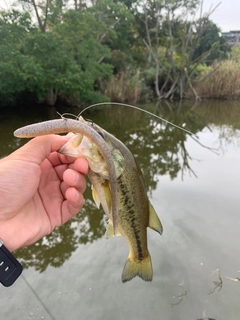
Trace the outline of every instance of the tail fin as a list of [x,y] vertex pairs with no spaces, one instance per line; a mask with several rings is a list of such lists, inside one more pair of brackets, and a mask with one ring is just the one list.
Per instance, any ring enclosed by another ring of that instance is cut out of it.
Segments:
[[138,276],[144,280],[147,281],[152,281],[153,274],[152,267],[151,258],[149,254],[147,257],[142,260],[134,260],[129,257],[128,258],[125,265],[122,275],[122,282],[124,283],[131,280],[132,279],[136,276]]

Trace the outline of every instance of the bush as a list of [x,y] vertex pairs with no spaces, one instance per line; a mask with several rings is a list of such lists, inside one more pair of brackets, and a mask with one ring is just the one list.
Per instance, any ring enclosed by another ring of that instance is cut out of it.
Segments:
[[103,94],[109,97],[110,101],[119,102],[136,103],[140,96],[142,90],[141,85],[142,83],[140,78],[140,74],[139,69],[135,72],[129,70],[129,71],[122,72],[118,74],[113,76],[110,80],[102,81],[100,84],[100,89]]
[[194,87],[198,94],[201,98],[222,99],[240,99],[240,63],[234,60],[230,59],[231,60],[220,61],[222,62],[216,62],[210,67],[202,72],[198,78],[196,79],[196,83]]

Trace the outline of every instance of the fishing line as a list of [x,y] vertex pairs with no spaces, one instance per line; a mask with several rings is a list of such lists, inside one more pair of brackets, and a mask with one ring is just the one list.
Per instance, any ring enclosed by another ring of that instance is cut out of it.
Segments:
[[[143,112],[149,115],[161,120],[166,123],[171,125],[189,134],[192,139],[203,147],[208,149],[213,152],[219,155],[219,146],[218,148],[214,148],[208,147],[202,144],[198,139],[199,139],[197,135],[188,130],[173,123],[153,113],[146,110],[133,105],[128,104],[124,103],[112,102],[101,102],[103,103],[98,103],[88,106],[81,111],[78,115],[77,118],[79,118],[82,113],[89,109],[97,106],[106,105],[111,105],[124,106],[138,110]],[[212,141],[206,138],[202,138],[207,142],[211,142]]]
[[[71,113],[66,113],[60,114],[58,111],[57,113],[61,118],[65,118],[65,116],[69,116],[77,120],[78,120],[81,115],[87,110],[94,107],[104,105],[110,105],[123,106],[138,110],[143,112],[160,120],[171,125],[172,126],[177,128],[189,134],[192,139],[203,147],[208,149],[213,152],[219,155],[219,147],[217,148],[213,148],[205,146],[199,141],[197,135],[188,130],[173,123],[153,113],[146,110],[133,105],[123,103],[113,102],[101,102],[103,103],[98,103],[90,105],[83,109],[77,116]],[[209,142],[210,142],[210,140],[205,138],[202,138],[205,140]],[[92,122],[92,119],[87,121]]]
[[23,279],[25,283],[28,287],[32,293],[36,298],[38,301],[42,306],[46,312],[50,317],[53,320],[55,320],[55,318],[54,318],[49,310],[40,298],[36,292],[29,283],[23,275],[24,274],[21,274],[21,278]]
[[64,113],[62,114],[57,111],[56,112],[60,117],[61,118],[63,119],[67,117],[65,116],[69,116],[75,119],[76,120],[78,120],[78,116],[75,115],[71,113]]
[[96,106],[107,105],[117,105],[124,106],[138,110],[155,117],[181,130],[182,130],[191,135],[195,135],[193,133],[171,122],[165,119],[150,112],[144,109],[142,109],[138,107],[131,105],[123,103],[111,102],[101,102],[103,103],[99,103],[91,105],[82,110],[78,115],[78,119],[82,113],[91,108]]

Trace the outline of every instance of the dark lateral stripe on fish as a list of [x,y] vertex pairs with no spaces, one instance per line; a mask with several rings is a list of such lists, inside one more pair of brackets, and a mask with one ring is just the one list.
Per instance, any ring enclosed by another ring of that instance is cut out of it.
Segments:
[[138,227],[136,224],[134,214],[134,210],[131,209],[134,207],[134,203],[130,203],[131,201],[128,195],[128,191],[125,185],[121,179],[121,175],[118,179],[119,185],[119,190],[122,194],[122,199],[124,202],[124,208],[126,208],[127,214],[127,221],[129,222],[130,226],[133,231],[134,235],[134,238],[136,243],[138,255],[138,260],[142,260],[144,259],[143,252],[140,239],[140,234],[139,236],[140,230],[136,227]]
[[133,228],[133,230],[137,246],[138,256],[138,260],[143,260],[144,256],[143,257],[143,252],[140,240],[139,231],[137,228],[136,224],[135,223],[134,221],[131,225]]

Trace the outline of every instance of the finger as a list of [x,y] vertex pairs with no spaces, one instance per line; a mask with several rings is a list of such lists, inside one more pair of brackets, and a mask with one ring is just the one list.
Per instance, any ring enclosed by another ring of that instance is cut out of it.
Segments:
[[65,195],[67,200],[64,201],[62,205],[62,219],[61,223],[63,224],[78,213],[80,212],[84,203],[84,199],[82,194],[78,192],[75,188],[68,188]]
[[84,175],[72,169],[67,169],[63,174],[63,181],[69,186],[76,188],[79,192],[83,193],[85,191],[86,187],[86,180]]
[[48,159],[51,163],[53,167],[54,167],[58,166],[62,164],[66,164],[73,163],[76,159],[77,158],[70,157],[60,154],[57,152],[51,152],[49,156],[48,155]]
[[11,157],[16,159],[21,159],[25,161],[27,160],[34,163],[39,164],[41,164],[44,159],[48,157],[51,153],[51,152],[56,151],[62,146],[69,140],[69,137],[56,135],[48,135],[44,136],[36,137],[28,142],[22,147],[17,150],[11,154]]
[[77,158],[73,165],[74,169],[84,174],[87,174],[88,172],[89,166],[87,160],[83,158]]
[[[61,182],[63,179],[63,175],[66,170],[67,170],[69,165],[67,164],[63,164],[59,165],[55,167],[54,168],[55,172],[56,172],[59,179]],[[45,162],[44,160],[43,164]],[[47,159],[46,160],[47,162]]]

